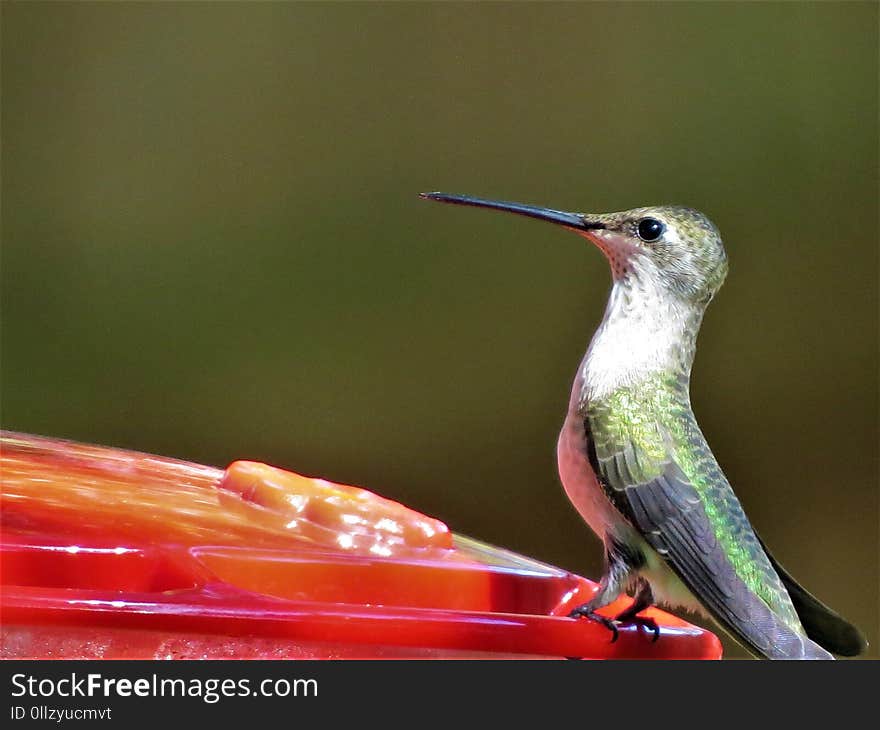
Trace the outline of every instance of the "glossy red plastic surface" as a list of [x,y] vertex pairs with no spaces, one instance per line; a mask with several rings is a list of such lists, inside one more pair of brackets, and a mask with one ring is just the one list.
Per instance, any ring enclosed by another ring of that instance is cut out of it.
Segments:
[[[611,644],[608,630],[592,622],[566,618],[568,611],[591,596],[596,585],[576,575],[452,533],[442,523],[365,490],[312,479],[254,462],[236,462],[225,471],[151,455],[5,432],[0,445],[2,480],[0,567],[0,639],[4,658],[234,658],[449,657],[720,658],[720,644],[714,635],[658,610],[648,612],[662,627],[659,641],[635,626],[621,627],[619,640]],[[624,599],[607,608],[610,616],[627,606]]]

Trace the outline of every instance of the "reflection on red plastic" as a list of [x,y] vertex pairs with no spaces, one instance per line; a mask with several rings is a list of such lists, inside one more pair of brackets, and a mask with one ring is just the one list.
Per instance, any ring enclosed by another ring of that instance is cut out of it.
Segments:
[[[0,546],[0,639],[3,658],[186,658],[451,657],[720,658],[720,644],[714,635],[658,610],[648,612],[662,627],[658,642],[636,627],[621,627],[619,641],[610,644],[608,630],[596,623],[566,618],[567,611],[591,597],[596,585],[576,575],[449,532],[445,524],[362,489],[312,479],[254,462],[235,462],[227,471],[138,453],[4,432],[0,444],[2,539]],[[607,608],[610,616],[627,606],[624,599]]]

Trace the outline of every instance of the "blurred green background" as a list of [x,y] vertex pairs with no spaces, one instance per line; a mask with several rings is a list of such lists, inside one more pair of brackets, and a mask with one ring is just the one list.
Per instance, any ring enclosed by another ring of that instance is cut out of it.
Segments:
[[724,234],[732,264],[727,283],[706,316],[693,377],[693,401],[704,431],[759,531],[794,575],[866,631],[876,657],[878,642],[878,4],[689,4],[39,4],[4,2],[2,8],[2,427],[126,447],[220,465],[245,457],[373,489],[447,521],[451,528],[590,576],[601,572],[601,547],[567,502],[556,477],[555,444],[575,368],[603,310],[609,284],[607,264],[584,240],[551,226],[503,215],[422,202],[422,190],[448,190],[580,210],[609,211],[670,201],[707,211]]

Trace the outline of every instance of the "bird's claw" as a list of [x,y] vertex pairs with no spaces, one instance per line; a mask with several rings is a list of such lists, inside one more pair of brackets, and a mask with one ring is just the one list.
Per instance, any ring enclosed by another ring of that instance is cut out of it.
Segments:
[[619,616],[614,620],[621,625],[634,625],[640,628],[644,628],[653,632],[652,644],[660,638],[660,627],[653,618],[637,616]]
[[586,618],[600,623],[612,632],[610,643],[615,643],[619,636],[618,626],[633,625],[647,630],[653,633],[652,644],[659,640],[660,634],[660,627],[653,618],[634,615],[625,612],[612,619],[601,615],[586,606],[574,608],[568,615],[572,618]]
[[568,614],[569,617],[577,619],[582,617],[600,623],[612,632],[612,637],[609,643],[613,643],[617,641],[619,634],[615,620],[598,614],[590,608],[581,606],[574,609]]

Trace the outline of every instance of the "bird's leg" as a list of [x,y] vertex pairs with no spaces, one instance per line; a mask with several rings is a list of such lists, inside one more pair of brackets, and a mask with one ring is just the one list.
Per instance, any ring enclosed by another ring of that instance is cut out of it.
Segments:
[[583,617],[600,623],[612,632],[611,643],[615,642],[619,636],[615,620],[599,615],[595,611],[615,601],[622,591],[630,572],[630,568],[614,549],[606,549],[606,570],[599,583],[599,588],[590,601],[576,607],[568,615],[573,618]]
[[618,640],[618,630],[613,619],[597,614],[596,610],[611,602],[617,598],[614,596],[609,600],[605,599],[606,593],[600,586],[600,589],[591,601],[578,606],[569,612],[568,616],[572,618],[578,618],[583,617],[601,623],[612,632],[611,644]]
[[652,641],[655,642],[659,639],[660,629],[654,619],[647,617],[641,617],[637,615],[642,611],[650,607],[654,604],[654,597],[649,583],[641,577],[638,581],[638,587],[631,606],[619,614],[614,619],[616,623],[625,624],[632,624],[650,629],[654,635]]

